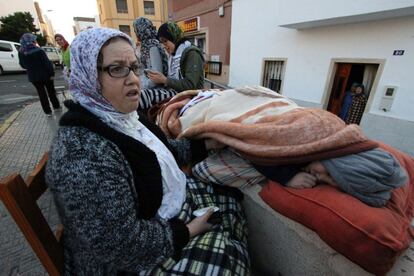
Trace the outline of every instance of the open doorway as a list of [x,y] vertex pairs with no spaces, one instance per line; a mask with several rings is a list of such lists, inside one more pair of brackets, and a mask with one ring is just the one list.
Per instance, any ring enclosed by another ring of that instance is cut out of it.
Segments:
[[[354,63],[336,62],[333,73],[334,74],[332,86],[330,93],[328,105],[327,110],[337,115],[340,114],[344,99],[347,92],[349,93],[349,91],[354,83],[362,84],[365,88],[365,95],[368,101],[370,96],[371,90],[378,72],[379,63]],[[360,121],[357,122],[359,125]]]

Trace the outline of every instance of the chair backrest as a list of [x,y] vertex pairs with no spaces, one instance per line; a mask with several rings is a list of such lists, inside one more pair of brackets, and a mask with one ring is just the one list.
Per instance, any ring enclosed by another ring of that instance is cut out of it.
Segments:
[[64,227],[58,227],[56,237],[54,234],[42,213],[37,203],[37,199],[46,191],[47,187],[44,176],[46,163],[48,157],[46,153],[33,171],[29,176],[26,183],[19,174],[13,174],[0,180],[0,199],[1,199],[36,254],[49,275],[63,275],[63,247],[60,243],[60,238]]

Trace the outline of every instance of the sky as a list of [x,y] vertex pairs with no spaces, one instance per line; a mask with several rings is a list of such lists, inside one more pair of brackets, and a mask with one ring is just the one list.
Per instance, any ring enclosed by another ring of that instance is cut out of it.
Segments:
[[51,21],[55,32],[63,35],[70,44],[74,37],[73,28],[74,22],[72,17],[90,17],[92,18],[98,15],[97,2],[96,0],[36,0],[39,4],[43,14],[45,14]]

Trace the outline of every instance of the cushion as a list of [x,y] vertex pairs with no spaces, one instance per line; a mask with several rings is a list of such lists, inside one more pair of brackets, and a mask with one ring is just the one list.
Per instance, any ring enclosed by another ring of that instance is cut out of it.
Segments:
[[414,232],[411,222],[414,211],[414,159],[408,155],[381,143],[380,147],[394,155],[403,167],[408,171],[408,184],[394,190],[391,199],[384,208],[371,207],[331,186],[325,185],[319,185],[311,189],[296,189],[285,187],[277,183],[269,181],[259,193],[263,200],[276,211],[302,224],[316,232],[327,244],[340,253],[369,272],[379,275],[383,275],[390,270],[396,259],[404,250],[408,248],[414,236]]
[[193,176],[203,182],[209,183],[213,183],[218,185],[229,186],[243,189],[248,186],[261,183],[267,179],[253,167],[250,162],[244,159],[228,148],[212,151],[210,151],[208,157],[195,165],[192,169]]

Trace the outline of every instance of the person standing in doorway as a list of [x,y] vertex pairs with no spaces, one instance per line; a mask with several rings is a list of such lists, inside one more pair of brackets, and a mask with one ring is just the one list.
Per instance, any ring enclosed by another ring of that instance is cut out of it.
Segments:
[[345,119],[346,124],[359,124],[361,120],[367,102],[367,98],[365,94],[365,89],[364,85],[360,84],[358,84],[355,89],[355,93],[352,96],[352,101],[349,110]]
[[19,63],[21,67],[27,69],[28,79],[35,87],[39,96],[42,108],[46,115],[51,116],[52,111],[49,104],[49,100],[50,100],[55,110],[59,110],[61,107],[56,95],[56,91],[54,87],[54,83],[53,79],[54,75],[54,71],[53,66],[46,54],[36,43],[36,35],[29,33],[24,33],[20,39],[21,47],[19,51]]
[[359,84],[355,82],[351,85],[350,90],[349,90],[345,92],[345,96],[343,97],[341,110],[339,116],[343,121],[345,121],[352,102],[352,97],[355,92],[356,86]]

